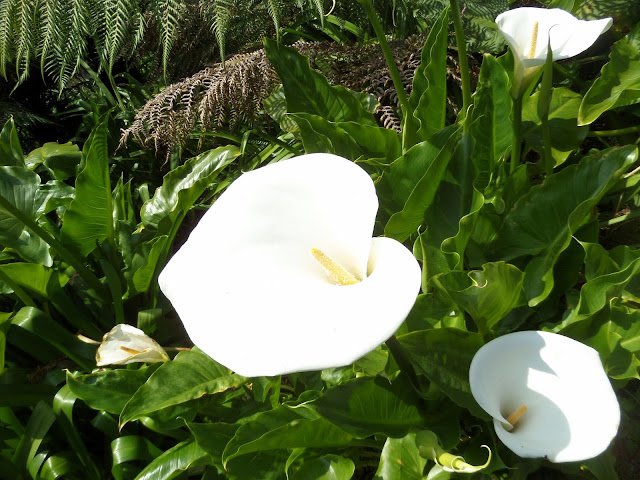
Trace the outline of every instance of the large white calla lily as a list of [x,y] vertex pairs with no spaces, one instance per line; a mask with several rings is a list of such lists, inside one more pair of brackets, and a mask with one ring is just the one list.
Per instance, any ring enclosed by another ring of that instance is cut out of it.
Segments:
[[[371,238],[378,204],[373,183],[366,171],[350,161],[330,154],[309,154],[266,166],[239,176],[211,207],[159,276],[160,287],[175,308],[193,342],[218,362],[245,376],[268,376],[348,365],[374,349],[391,336],[404,320],[414,302],[420,286],[420,268],[411,252],[401,244],[389,238]],[[340,269],[343,285],[326,272],[331,270],[339,277]]]
[[516,97],[521,94],[541,67],[545,64],[548,48],[550,44],[554,61],[573,57],[588,49],[600,35],[612,26],[612,18],[586,21],[578,19],[568,12],[561,9],[549,9],[529,7],[521,7],[501,13],[496,19],[498,27],[513,53],[515,69],[513,91]]
[[620,407],[596,350],[565,336],[547,332],[529,331],[509,334],[498,338],[484,345],[473,358],[470,369],[470,383],[473,396],[482,408],[493,417],[496,434],[506,446],[521,457],[533,458],[542,457],[554,462],[568,462],[585,460],[596,456],[605,450],[617,433],[620,420]]

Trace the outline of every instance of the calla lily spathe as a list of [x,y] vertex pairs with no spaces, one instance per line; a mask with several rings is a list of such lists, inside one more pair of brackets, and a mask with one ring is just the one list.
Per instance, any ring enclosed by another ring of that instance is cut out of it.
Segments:
[[612,19],[608,18],[596,20],[580,20],[565,10],[528,7],[521,7],[501,13],[496,19],[497,26],[503,35],[513,54],[514,60],[514,70],[513,92],[515,96],[520,95],[538,71],[545,64],[549,43],[551,48],[554,61],[573,57],[588,49],[596,40],[599,36],[610,28],[612,24]]
[[113,365],[122,365],[137,362],[151,363],[164,362],[170,359],[162,347],[154,340],[145,334],[142,330],[127,324],[118,324],[112,330],[105,334],[96,354],[96,362],[97,366]]
[[[159,276],[160,287],[175,308],[193,342],[218,362],[245,376],[268,376],[348,365],[377,347],[393,334],[402,323],[413,305],[420,286],[420,268],[412,253],[400,243],[388,238],[371,238],[378,204],[372,180],[364,170],[351,161],[331,154],[308,154],[266,166],[241,175],[214,203]],[[354,285],[335,285],[316,258],[318,251],[331,258],[357,279]]]
[[[473,358],[469,374],[472,394],[478,403],[493,419],[497,435],[506,446],[521,457],[532,458],[542,457],[554,462],[569,462],[586,460],[602,453],[616,435],[620,420],[620,408],[615,394],[604,370],[597,351],[568,337],[548,332],[528,331],[504,335],[484,345]],[[507,417],[526,406],[525,414],[512,426]]]

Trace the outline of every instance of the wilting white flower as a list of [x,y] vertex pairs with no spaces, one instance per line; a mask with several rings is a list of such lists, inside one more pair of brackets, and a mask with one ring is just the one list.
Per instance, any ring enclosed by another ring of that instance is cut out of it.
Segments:
[[218,362],[245,376],[268,376],[348,365],[374,349],[391,336],[404,320],[414,302],[420,286],[420,268],[411,252],[401,244],[389,238],[371,238],[378,204],[372,180],[364,170],[351,161],[329,154],[308,154],[260,168],[241,175],[211,207],[159,276],[160,287],[175,308],[193,342]]
[[520,456],[529,458],[544,457],[553,462],[568,462],[585,460],[596,456],[605,450],[617,433],[620,420],[620,408],[615,394],[604,370],[597,351],[579,342],[559,334],[537,331],[528,331],[508,334],[491,341],[482,347],[473,358],[469,374],[472,393],[477,402],[493,419],[497,435],[507,447]]
[[96,360],[97,366],[114,365],[122,365],[137,362],[154,363],[168,361],[170,359],[162,347],[154,340],[146,335],[143,331],[128,324],[118,324],[111,331],[104,335],[103,340],[98,349],[96,355]]
[[515,95],[520,95],[526,88],[540,68],[545,64],[549,42],[551,48],[554,61],[569,58],[577,55],[589,48],[601,34],[610,28],[612,24],[612,18],[586,21],[578,19],[565,10],[528,7],[521,7],[501,13],[496,19],[498,27],[512,51],[514,59],[514,80],[513,91]]

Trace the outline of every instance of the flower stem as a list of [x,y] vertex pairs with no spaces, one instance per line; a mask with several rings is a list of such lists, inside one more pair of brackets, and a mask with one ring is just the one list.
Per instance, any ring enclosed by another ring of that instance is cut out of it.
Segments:
[[409,378],[409,379],[416,389],[419,389],[419,382],[414,368],[405,350],[398,341],[395,336],[391,336],[385,343],[387,347],[393,356],[401,371],[405,373]]
[[522,140],[521,135],[522,111],[522,96],[520,95],[514,99],[513,104],[514,111],[513,124],[513,140],[511,156],[510,174],[513,174],[520,163],[521,143]]
[[604,221],[599,223],[600,228],[613,225],[640,217],[640,209],[631,212],[625,215],[623,215]]
[[471,96],[470,79],[467,54],[466,49],[466,43],[462,21],[461,12],[458,0],[450,0],[452,14],[459,60],[461,82],[462,86],[463,106],[463,114],[465,117],[471,104]]
[[636,125],[638,126],[633,126],[619,129],[609,130],[592,131],[588,132],[587,136],[592,137],[606,137],[619,136],[634,133],[640,132],[640,125]]
[[56,239],[41,227],[34,220],[30,218],[0,194],[0,206],[21,222],[34,233],[44,240],[48,244],[53,247],[63,260],[73,267],[80,276],[85,279],[92,288],[106,301],[108,301],[105,292],[104,286],[100,281],[78,258],[66,248]]
[[403,114],[403,151],[407,150],[418,142],[417,133],[417,128],[404,86],[394,58],[381,25],[372,6],[371,0],[357,0],[363,6],[370,21],[373,27],[384,57],[388,66],[390,75],[394,85]]

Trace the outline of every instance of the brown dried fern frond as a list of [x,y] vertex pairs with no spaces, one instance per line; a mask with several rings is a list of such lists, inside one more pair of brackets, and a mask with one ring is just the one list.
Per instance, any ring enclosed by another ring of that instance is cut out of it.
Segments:
[[258,119],[258,112],[263,101],[270,93],[279,81],[263,50],[258,50],[251,53],[237,55],[227,60],[224,65],[218,64],[200,71],[190,77],[168,86],[143,106],[136,114],[132,126],[122,131],[121,145],[127,142],[129,137],[133,137],[142,145],[148,147],[152,146],[158,151],[171,151],[175,143],[184,142],[190,133],[200,130],[215,130],[223,127],[232,131],[239,125],[251,125]]

